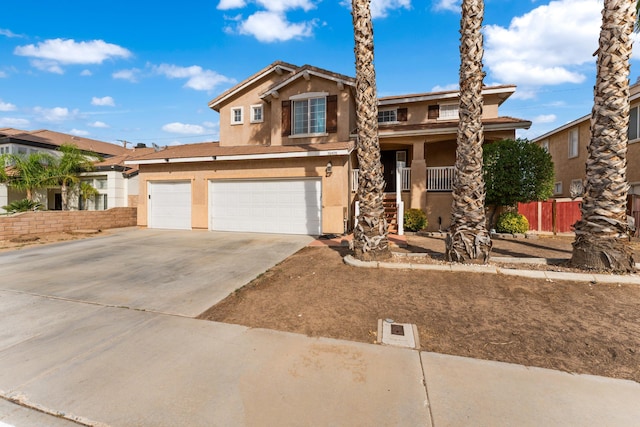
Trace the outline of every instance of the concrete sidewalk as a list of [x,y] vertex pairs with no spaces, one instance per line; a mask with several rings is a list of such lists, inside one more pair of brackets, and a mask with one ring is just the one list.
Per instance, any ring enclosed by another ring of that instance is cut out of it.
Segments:
[[0,423],[19,426],[38,425],[6,399],[84,424],[100,426],[346,426],[636,426],[640,417],[640,384],[632,382],[421,352],[414,350],[306,336],[191,319],[178,316],[62,300],[9,291],[0,291],[0,394],[4,400],[0,412],[9,408],[17,415],[1,414]]

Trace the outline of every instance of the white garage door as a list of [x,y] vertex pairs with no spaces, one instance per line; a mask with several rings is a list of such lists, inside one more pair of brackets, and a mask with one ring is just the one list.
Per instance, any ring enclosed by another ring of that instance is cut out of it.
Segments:
[[209,193],[210,229],[220,231],[234,231],[316,235],[321,234],[321,179],[283,179],[281,180],[250,180],[210,181]]
[[148,228],[175,229],[191,229],[191,181],[174,181],[172,182],[152,182],[148,183]]

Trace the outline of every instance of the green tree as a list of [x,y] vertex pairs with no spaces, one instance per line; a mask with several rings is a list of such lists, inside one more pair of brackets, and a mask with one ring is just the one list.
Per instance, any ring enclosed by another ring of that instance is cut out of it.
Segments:
[[488,263],[492,244],[486,225],[485,205],[485,189],[482,170],[482,147],[484,140],[482,117],[483,104],[482,89],[484,74],[482,69],[483,41],[481,30],[484,13],[484,2],[480,0],[462,0],[462,7],[460,53],[461,60],[460,71],[460,96],[455,171],[452,194],[453,198],[451,213],[451,229],[446,238],[445,256],[448,261],[461,262]]
[[374,52],[373,31],[370,7],[370,0],[352,0],[352,12],[355,44],[356,82],[355,98],[356,104],[357,142],[356,146],[357,156],[360,167],[357,193],[359,204],[358,222],[354,231],[354,256],[361,260],[372,260],[389,258],[391,254],[388,242],[388,228],[384,212],[383,202],[385,185],[381,160],[378,133],[378,112],[375,69],[373,64]]
[[626,178],[629,112],[629,61],[632,51],[631,34],[636,24],[637,2],[632,0],[605,0],[604,4],[597,60],[597,71],[591,120],[591,134],[586,165],[586,183],[581,210],[581,219],[576,223],[572,257],[570,262],[574,267],[592,270],[606,270],[614,272],[632,272],[635,265],[628,243],[628,225],[626,217],[626,199],[629,186]]
[[551,155],[541,147],[525,139],[518,139],[514,140],[504,140],[485,145],[483,149],[483,170],[486,189],[486,204],[497,207],[502,206],[514,207],[519,203],[548,199],[553,194],[554,176],[554,167]]
[[48,178],[47,182],[51,185],[60,185],[62,197],[62,210],[69,210],[69,199],[70,187],[80,181],[79,174],[90,171],[94,169],[92,158],[98,157],[95,154],[82,151],[74,145],[70,144],[63,144],[60,148],[62,156],[56,159],[48,168]]
[[38,152],[27,155],[19,154],[3,154],[0,158],[0,182],[7,184],[11,188],[20,191],[26,191],[26,199],[33,202],[33,193],[38,189],[45,187],[48,179],[48,167],[55,161],[54,157],[48,154]]

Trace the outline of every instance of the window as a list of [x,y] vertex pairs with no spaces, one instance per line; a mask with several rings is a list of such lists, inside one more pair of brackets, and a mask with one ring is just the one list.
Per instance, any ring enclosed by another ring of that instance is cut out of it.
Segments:
[[379,110],[378,115],[378,122],[381,123],[385,123],[396,122],[398,121],[397,116],[397,112],[396,108],[391,110]]
[[558,195],[562,194],[563,190],[562,186],[562,182],[555,182],[554,185],[554,191],[553,189],[554,195]]
[[264,121],[263,109],[263,105],[262,104],[258,104],[256,105],[252,105],[251,108],[251,115],[250,122],[253,123],[260,123]]
[[18,147],[17,152],[20,155],[26,155],[27,153],[27,148],[23,147]]
[[231,108],[231,124],[242,124],[243,122],[243,107],[235,107]]
[[308,134],[318,134],[326,132],[326,97],[319,97],[300,100],[293,100],[293,135]]
[[635,107],[630,109],[629,125],[628,130],[628,139],[631,141],[640,138],[640,132],[639,107]]
[[549,140],[547,139],[545,140],[543,140],[540,145],[542,149],[544,149],[548,154],[549,152]]
[[453,120],[459,118],[458,108],[458,104],[444,104],[439,106],[439,119],[444,120]]
[[570,158],[574,158],[578,156],[578,152],[579,138],[578,129],[573,129],[569,131],[568,140],[568,157]]

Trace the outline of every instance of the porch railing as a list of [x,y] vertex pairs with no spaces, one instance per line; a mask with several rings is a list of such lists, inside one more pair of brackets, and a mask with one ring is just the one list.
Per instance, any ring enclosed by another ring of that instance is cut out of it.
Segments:
[[427,191],[451,191],[453,182],[455,167],[452,166],[448,167],[427,167]]
[[[402,191],[409,191],[411,187],[411,168],[399,168],[401,176],[401,187],[400,187]],[[351,192],[357,192],[358,186],[358,179],[359,169],[352,169],[351,186]]]

